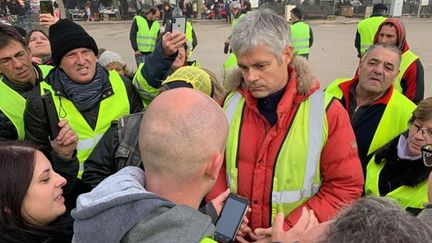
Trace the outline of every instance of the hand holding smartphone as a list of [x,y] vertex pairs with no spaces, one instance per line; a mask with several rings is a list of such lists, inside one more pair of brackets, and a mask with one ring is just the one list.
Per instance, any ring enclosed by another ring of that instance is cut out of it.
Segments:
[[216,223],[216,231],[214,235],[215,240],[222,242],[232,242],[234,241],[242,222],[243,218],[246,214],[249,202],[248,199],[232,193],[230,193],[223,207],[219,217]]
[[50,0],[40,0],[40,12],[41,14],[48,13],[52,15],[53,15],[54,11],[53,6],[53,2]]
[[173,17],[171,20],[171,33],[175,32],[179,32],[185,34],[186,30],[186,25],[187,17],[185,16],[180,16],[178,17]]
[[59,133],[59,129],[58,125],[59,121],[58,114],[50,91],[46,90],[44,95],[43,93],[42,98],[42,99],[44,110],[45,115],[47,119],[50,130],[50,140],[54,140],[58,135]]

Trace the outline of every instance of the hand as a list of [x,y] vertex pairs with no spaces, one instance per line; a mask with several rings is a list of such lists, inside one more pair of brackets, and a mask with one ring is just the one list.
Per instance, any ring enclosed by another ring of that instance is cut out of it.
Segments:
[[42,59],[37,57],[32,56],[34,57],[31,58],[31,62],[35,64],[42,64]]
[[57,154],[65,158],[72,158],[78,142],[78,137],[77,135],[71,128],[68,124],[67,120],[63,120],[59,121],[58,126],[60,128],[58,136],[52,141],[50,142],[53,149]]
[[224,43],[225,44],[231,45],[230,44],[230,40],[228,39],[226,39]]
[[[253,233],[252,229],[248,226],[249,220],[246,216],[244,216],[242,222],[242,223],[237,234],[236,239],[239,242],[243,242],[241,243],[248,242],[244,237],[248,235],[251,240],[255,241],[258,239],[256,235]],[[251,208],[248,207],[247,212],[248,213],[252,212],[251,211]]]
[[178,51],[179,47],[183,47],[186,42],[186,38],[185,34],[179,32],[175,32],[173,33],[167,32],[162,38],[162,47],[165,54],[165,55],[170,56],[174,55]]
[[48,28],[52,25],[56,23],[59,19],[58,18],[54,16],[49,13],[44,13],[39,15],[40,24],[43,26]]
[[219,215],[221,211],[225,201],[229,195],[230,191],[229,187],[228,189],[220,194],[215,198],[212,200],[211,201],[211,202],[217,213],[217,215]]
[[271,228],[264,229],[260,228],[255,230],[256,235],[268,237],[271,234],[271,241],[282,242],[293,242],[300,241],[304,233],[317,225],[318,225],[318,221],[314,214],[313,210],[307,210],[306,207],[303,207],[301,216],[298,221],[294,226],[294,227],[287,231],[283,231],[284,221],[284,216],[282,213],[278,213],[275,218],[273,224]]
[[139,50],[137,50],[134,52],[135,56],[141,55],[141,51]]

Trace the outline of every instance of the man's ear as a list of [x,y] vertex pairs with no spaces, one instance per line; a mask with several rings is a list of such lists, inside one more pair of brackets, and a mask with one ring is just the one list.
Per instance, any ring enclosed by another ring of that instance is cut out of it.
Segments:
[[290,63],[293,57],[293,49],[291,45],[287,45],[284,49],[283,51],[283,55],[282,57],[284,62],[288,64]]
[[208,165],[205,172],[211,179],[216,180],[219,174],[220,169],[222,165],[224,158],[223,152],[220,152],[213,156],[213,157],[211,161]]
[[31,52],[29,47],[25,47],[25,49],[31,60],[33,57],[33,56]]

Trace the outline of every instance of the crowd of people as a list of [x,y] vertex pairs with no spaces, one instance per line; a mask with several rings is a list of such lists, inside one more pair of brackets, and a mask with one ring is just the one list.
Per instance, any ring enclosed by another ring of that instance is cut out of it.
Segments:
[[[11,26],[0,24],[0,242],[214,242],[215,224],[229,194],[235,193],[249,200],[248,209],[235,238],[238,242],[429,242],[432,238],[432,168],[427,160],[432,156],[432,97],[424,99],[423,69],[419,57],[409,50],[404,27],[400,19],[384,18],[383,5],[377,4],[373,12],[380,12],[378,21],[365,19],[377,24],[376,28],[359,23],[355,44],[358,49],[359,65],[353,78],[336,79],[327,87],[321,87],[307,61],[313,41],[313,31],[302,19],[302,11],[296,8],[291,11],[293,24],[289,24],[269,8],[250,11],[250,5],[235,1],[229,5],[233,16],[232,31],[225,41],[230,55],[225,65],[224,81],[189,57],[197,43],[192,24],[186,24],[184,34],[159,25],[160,9],[153,8],[135,17],[129,34],[138,68],[134,74],[130,72],[120,54],[99,47],[95,40],[79,25],[67,19],[57,19],[49,14],[40,14],[41,23],[50,31],[32,30],[24,36]],[[182,13],[172,9],[171,16],[180,17]],[[53,118],[49,105],[56,111]],[[170,26],[168,17],[164,26]]]

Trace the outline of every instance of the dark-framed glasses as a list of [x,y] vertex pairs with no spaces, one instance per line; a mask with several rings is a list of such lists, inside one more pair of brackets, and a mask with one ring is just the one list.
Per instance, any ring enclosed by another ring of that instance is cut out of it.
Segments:
[[421,147],[421,151],[423,160],[425,166],[430,167],[432,167],[432,144],[428,144]]
[[425,139],[431,139],[432,137],[432,131],[426,128],[422,127],[414,122],[413,121],[410,125],[410,129],[414,131],[416,135],[420,130],[422,135]]

